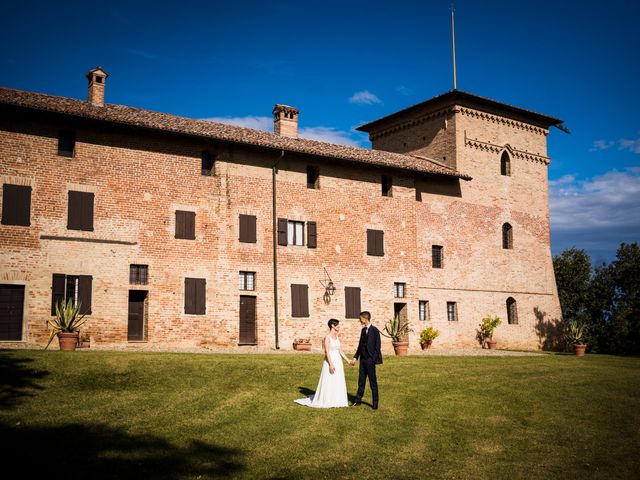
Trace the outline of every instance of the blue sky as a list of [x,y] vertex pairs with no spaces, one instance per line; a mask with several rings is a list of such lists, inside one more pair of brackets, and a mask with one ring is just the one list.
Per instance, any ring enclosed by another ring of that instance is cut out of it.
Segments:
[[[3,4],[0,22],[0,86],[86,99],[86,71],[101,64],[108,73],[106,101],[196,118],[209,118],[265,129],[271,128],[270,111],[276,102],[299,107],[302,136],[368,147],[366,135],[354,131],[354,127],[452,89],[449,1],[285,2],[134,2],[36,2],[25,0]],[[587,249],[595,261],[612,259],[620,242],[640,241],[640,98],[637,89],[640,75],[640,2],[630,1],[456,1],[456,40],[459,89],[564,119],[570,135],[553,128],[548,138],[551,163],[549,167],[553,254],[571,246]]]

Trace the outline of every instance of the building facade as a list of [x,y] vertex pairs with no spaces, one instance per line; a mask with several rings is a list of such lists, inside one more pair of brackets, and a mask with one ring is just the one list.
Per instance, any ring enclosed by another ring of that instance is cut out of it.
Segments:
[[[275,134],[104,103],[107,74],[100,68],[90,71],[88,101],[0,88],[0,173],[3,187],[0,247],[0,345],[12,347],[43,346],[48,338],[46,323],[58,301],[73,297],[90,318],[81,332],[91,338],[91,347],[289,349],[296,338],[310,338],[318,351],[330,318],[341,319],[346,347],[355,346],[359,333],[358,311],[368,310],[379,327],[396,315],[411,322],[410,349],[417,351],[419,332],[429,324],[441,332],[433,348],[481,348],[476,335],[482,317],[498,315],[504,321],[493,336],[502,348],[538,348],[561,316],[550,252],[546,138],[557,119],[455,90],[360,127],[369,134],[373,149],[348,147],[301,139],[297,137],[298,110],[281,104],[273,108]],[[390,340],[384,339],[384,350],[390,351]]]

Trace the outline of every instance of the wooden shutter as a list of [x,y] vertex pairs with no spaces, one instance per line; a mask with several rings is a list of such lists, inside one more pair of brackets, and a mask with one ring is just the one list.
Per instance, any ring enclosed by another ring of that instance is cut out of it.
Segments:
[[250,296],[240,296],[239,325],[239,344],[253,344],[257,343],[256,332],[256,297]]
[[380,230],[376,232],[376,241],[375,245],[376,255],[380,256],[384,256],[384,232]]
[[195,308],[196,298],[195,288],[196,279],[189,278],[185,278],[185,314],[191,314],[195,313],[196,307]]
[[375,246],[374,231],[369,229],[367,229],[367,255],[375,255],[374,250],[375,250]]
[[175,238],[180,239],[195,239],[195,212],[183,211],[178,210],[176,213],[176,225]]
[[278,225],[277,229],[278,245],[286,246],[288,244],[287,231],[287,219],[278,218]]
[[78,301],[80,304],[80,314],[91,314],[92,290],[92,276],[81,275],[79,276],[78,291]]
[[239,241],[249,243],[256,243],[257,239],[256,232],[256,216],[246,215],[240,215],[239,219],[240,223],[240,230]]
[[174,238],[179,239],[180,239],[184,238],[185,234],[184,233],[185,229],[184,222],[184,216],[183,216],[181,211],[176,211],[175,214],[175,233]]
[[19,185],[3,184],[2,220],[2,224],[9,225],[30,226],[31,187]]
[[360,287],[345,287],[345,318],[358,318],[361,311],[361,306]]
[[81,192],[69,191],[68,194],[68,223],[67,228],[74,230],[82,230],[82,201]]
[[308,298],[308,285],[299,285],[291,284],[292,301],[292,317],[309,317]]
[[81,192],[81,218],[82,230],[89,231],[93,231],[93,223],[94,201],[94,193],[88,192]]
[[316,222],[307,222],[307,244],[308,248],[317,248],[317,227]]
[[206,314],[206,279],[197,279],[196,284],[196,314]]
[[55,316],[56,312],[56,305],[60,303],[65,301],[66,275],[64,274],[55,274],[54,272],[52,280],[52,294],[51,311],[51,315]]

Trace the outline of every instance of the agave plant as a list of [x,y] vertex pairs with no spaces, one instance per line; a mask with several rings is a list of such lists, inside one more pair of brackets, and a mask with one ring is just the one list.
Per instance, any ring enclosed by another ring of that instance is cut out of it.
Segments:
[[410,332],[409,324],[408,322],[404,323],[401,322],[399,315],[395,315],[393,319],[385,324],[384,331],[387,333],[379,332],[383,335],[387,337],[392,339],[392,341],[397,342],[402,341],[402,338]]
[[577,321],[572,321],[565,326],[564,331],[564,336],[567,341],[569,345],[576,345],[583,344],[583,340],[585,336],[585,328],[583,324]]
[[47,320],[47,323],[51,329],[50,336],[45,349],[47,349],[53,339],[59,332],[68,333],[78,332],[80,327],[87,321],[84,314],[80,315],[81,306],[80,302],[74,304],[72,299],[70,297],[65,304],[63,301],[56,303],[56,314],[54,318]]

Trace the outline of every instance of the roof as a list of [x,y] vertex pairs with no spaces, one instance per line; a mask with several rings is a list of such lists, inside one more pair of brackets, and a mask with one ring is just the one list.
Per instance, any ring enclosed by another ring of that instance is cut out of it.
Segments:
[[128,126],[231,142],[265,148],[354,162],[358,164],[396,169],[417,173],[441,175],[469,180],[471,177],[427,158],[376,150],[346,146],[299,138],[292,138],[261,131],[204,120],[194,119],[120,105],[106,104],[100,107],[81,100],[5,88],[0,88],[0,105],[9,105],[39,111],[45,111]]
[[528,110],[459,90],[453,90],[389,115],[361,126],[355,129],[359,131],[370,132],[388,124],[397,119],[400,119],[408,114],[415,113],[422,111],[430,112],[443,107],[453,105],[461,105],[503,115],[518,120],[522,120],[544,128],[562,124],[562,120],[539,113]]

